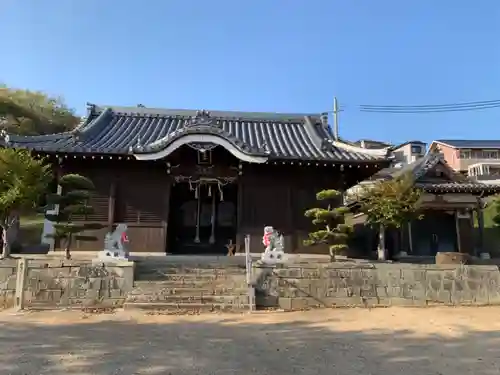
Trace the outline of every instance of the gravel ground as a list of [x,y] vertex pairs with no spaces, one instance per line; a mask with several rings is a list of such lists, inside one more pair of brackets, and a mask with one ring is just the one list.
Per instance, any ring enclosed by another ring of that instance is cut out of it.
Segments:
[[393,374],[452,375],[472,374],[479,375],[500,374],[500,308],[470,308],[321,310],[295,313],[259,313],[252,315],[215,315],[183,316],[145,315],[141,313],[121,312],[110,314],[87,314],[67,311],[14,313],[6,311],[0,313],[0,374],[23,375],[152,374],[178,375],[211,374],[248,374],[383,375]]

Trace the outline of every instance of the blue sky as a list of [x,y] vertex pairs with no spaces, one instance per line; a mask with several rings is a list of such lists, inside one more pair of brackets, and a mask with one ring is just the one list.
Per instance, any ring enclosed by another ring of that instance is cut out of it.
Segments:
[[341,136],[349,139],[370,138],[395,142],[416,139],[428,141],[438,138],[500,138],[500,108],[481,111],[429,114],[383,114],[358,112],[358,104],[406,105],[450,103],[500,99],[500,0],[428,0],[408,1],[394,0],[142,0],[91,0],[81,1],[43,0],[1,0],[0,5],[0,31],[3,55],[0,59],[0,80],[12,86],[40,90],[64,96],[69,105],[83,115],[86,103],[129,105],[143,104],[150,107],[285,112],[322,112],[331,110],[334,94],[345,108],[340,117]]

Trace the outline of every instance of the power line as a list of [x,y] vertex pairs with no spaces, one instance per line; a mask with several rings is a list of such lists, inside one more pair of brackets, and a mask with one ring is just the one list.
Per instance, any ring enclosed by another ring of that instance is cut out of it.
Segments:
[[428,107],[424,108],[398,107],[387,108],[369,107],[360,106],[359,110],[362,112],[379,113],[398,113],[402,114],[409,113],[434,113],[451,112],[470,111],[474,111],[498,108],[500,107],[500,102],[483,105],[478,105],[447,107]]
[[417,110],[424,109],[431,109],[450,108],[467,107],[486,106],[491,105],[500,104],[500,100],[490,100],[488,101],[478,101],[457,103],[445,104],[437,104],[415,105],[365,105],[367,104],[360,105],[361,108],[368,109],[413,109]]

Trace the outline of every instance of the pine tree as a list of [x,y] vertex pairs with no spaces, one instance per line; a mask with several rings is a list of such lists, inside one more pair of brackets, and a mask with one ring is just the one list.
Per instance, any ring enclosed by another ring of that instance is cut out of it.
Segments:
[[79,222],[75,220],[78,216],[91,214],[95,211],[88,203],[89,199],[94,188],[94,186],[91,180],[83,176],[75,174],[69,174],[64,176],[60,179],[59,183],[62,188],[62,194],[53,194],[48,197],[48,201],[49,205],[57,205],[59,209],[57,214],[45,214],[46,218],[53,223],[55,232],[46,236],[63,242],[67,260],[71,258],[70,250],[74,240],[89,241],[94,241],[98,239],[94,236],[82,235],[81,233],[88,230],[94,230],[103,228],[103,225],[97,223]]
[[345,223],[345,216],[350,210],[345,207],[336,207],[334,206],[339,200],[341,193],[335,190],[324,190],[317,193],[316,199],[321,202],[328,201],[327,208],[313,208],[306,211],[305,216],[311,218],[313,224],[322,226],[324,228],[308,234],[308,239],[304,241],[304,244],[309,246],[311,245],[324,244],[329,245],[329,250],[331,261],[335,261],[335,256],[347,250],[348,247],[347,242],[352,231],[352,226]]
[[[495,227],[500,228],[500,196],[496,196],[494,200],[492,202],[492,211],[493,217],[492,215],[491,219]],[[488,210],[489,212],[489,207]]]
[[406,223],[413,219],[421,219],[422,216],[419,211],[420,198],[422,193],[420,189],[414,187],[414,180],[410,173],[398,178],[385,181],[378,181],[368,187],[364,188],[357,199],[360,206],[359,210],[367,216],[366,222],[379,230],[378,258],[385,261],[386,256],[385,229],[399,229]]

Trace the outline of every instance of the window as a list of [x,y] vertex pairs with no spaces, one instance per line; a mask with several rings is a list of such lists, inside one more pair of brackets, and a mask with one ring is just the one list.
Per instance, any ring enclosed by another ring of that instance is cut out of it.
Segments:
[[494,150],[486,150],[484,151],[483,152],[483,158],[488,159],[498,159],[498,151]]
[[411,153],[414,154],[422,154],[422,146],[418,145],[412,145],[411,148]]
[[470,159],[471,157],[471,151],[469,150],[460,150],[459,157],[461,159]]

